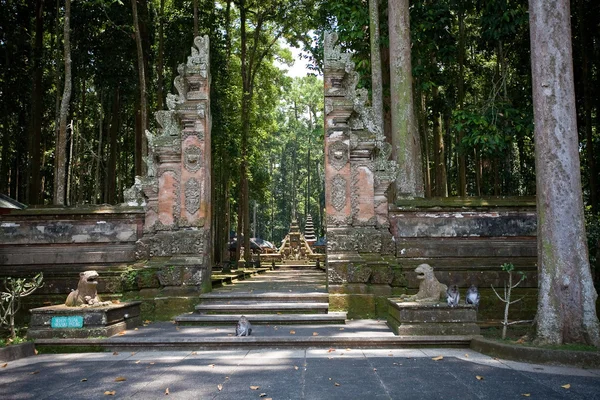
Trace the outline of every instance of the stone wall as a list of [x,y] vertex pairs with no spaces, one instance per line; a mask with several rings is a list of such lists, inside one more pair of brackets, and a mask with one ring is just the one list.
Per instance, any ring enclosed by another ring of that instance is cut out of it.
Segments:
[[136,260],[136,245],[142,235],[144,220],[144,210],[140,207],[98,206],[63,208],[37,208],[21,210],[14,210],[3,216],[0,225],[0,279],[7,277],[30,277],[39,272],[44,273],[44,286],[36,291],[34,295],[24,298],[25,302],[36,306],[63,303],[70,291],[76,289],[80,272],[93,269],[98,271],[101,277],[98,289],[99,293],[107,299],[121,297],[124,289],[122,275]]
[[[378,256],[371,252],[363,253],[361,262],[349,262],[342,269],[345,279],[342,283],[330,284],[330,300],[333,308],[348,309],[350,317],[378,316],[383,317],[387,312],[387,306],[382,299],[404,293],[415,293],[420,285],[413,270],[421,263],[427,263],[432,266],[439,281],[448,285],[458,285],[463,298],[467,288],[473,283],[480,289],[482,296],[479,318],[483,320],[497,320],[503,317],[503,304],[496,297],[491,289],[492,285],[501,292],[508,275],[500,268],[503,263],[513,263],[516,271],[524,272],[526,278],[514,293],[515,298],[524,296],[524,300],[511,307],[511,318],[530,319],[534,317],[537,301],[537,254],[535,198],[460,199],[456,198],[400,201],[390,207],[389,215],[394,251],[393,256]],[[355,243],[370,242],[363,239]]]

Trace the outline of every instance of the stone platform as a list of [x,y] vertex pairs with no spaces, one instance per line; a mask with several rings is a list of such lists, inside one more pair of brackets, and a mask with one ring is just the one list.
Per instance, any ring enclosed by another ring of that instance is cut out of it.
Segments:
[[[141,324],[140,308],[141,302],[128,302],[99,307],[68,307],[64,305],[58,305],[31,309],[32,313],[28,337],[35,339],[64,338],[110,337],[128,329],[132,329]],[[73,327],[52,327],[52,320],[56,316],[63,322],[67,322]],[[83,319],[82,327],[77,325],[78,316]]]
[[388,298],[389,310],[387,320],[388,326],[393,330],[396,335],[404,336],[427,335],[480,335],[480,329],[477,324],[477,312],[475,307],[471,305],[459,305],[453,308],[449,307],[444,303],[439,303],[427,304],[415,302],[407,302],[392,298]]

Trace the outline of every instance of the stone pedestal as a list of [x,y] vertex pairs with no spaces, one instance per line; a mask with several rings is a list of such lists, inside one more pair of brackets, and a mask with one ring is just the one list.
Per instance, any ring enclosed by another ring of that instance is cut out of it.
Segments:
[[[131,329],[141,325],[140,306],[141,302],[128,302],[101,307],[68,307],[64,305],[59,305],[37,308],[30,310],[32,315],[29,329],[27,334],[29,338],[37,339],[56,338],[77,338],[100,337],[109,337],[117,334],[127,329]],[[52,328],[52,317],[66,318],[83,317],[83,327],[61,328]]]
[[477,312],[474,306],[470,305],[462,305],[452,308],[443,303],[425,304],[414,302],[404,302],[391,298],[388,299],[389,307],[387,322],[396,335],[405,336],[416,336],[425,335],[429,336],[446,335],[480,335],[480,330],[477,324]]

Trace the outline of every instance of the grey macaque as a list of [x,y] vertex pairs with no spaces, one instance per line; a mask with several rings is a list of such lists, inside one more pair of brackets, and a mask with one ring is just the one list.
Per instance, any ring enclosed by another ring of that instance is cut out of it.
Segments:
[[476,286],[472,285],[471,285],[467,291],[465,301],[466,304],[471,304],[478,308],[478,307],[480,300],[480,295]]
[[236,330],[236,336],[250,336],[252,332],[252,326],[251,324],[246,317],[242,315],[238,321],[237,323]]
[[447,302],[449,307],[454,307],[458,306],[459,301],[460,297],[459,291],[457,285],[453,285],[448,288],[446,293],[447,295]]

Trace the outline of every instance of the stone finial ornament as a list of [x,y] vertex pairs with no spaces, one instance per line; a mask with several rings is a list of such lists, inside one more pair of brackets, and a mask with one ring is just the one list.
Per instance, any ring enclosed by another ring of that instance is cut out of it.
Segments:
[[91,270],[82,272],[78,275],[80,276],[77,288],[69,294],[66,300],[65,305],[69,307],[100,307],[110,305],[111,301],[101,302],[97,294],[97,287],[99,274],[95,271]]
[[402,295],[401,299],[408,301],[425,302],[439,302],[441,297],[446,298],[447,286],[438,281],[433,272],[433,268],[427,264],[421,264],[414,270],[417,274],[417,279],[421,280],[418,293],[414,295]]

